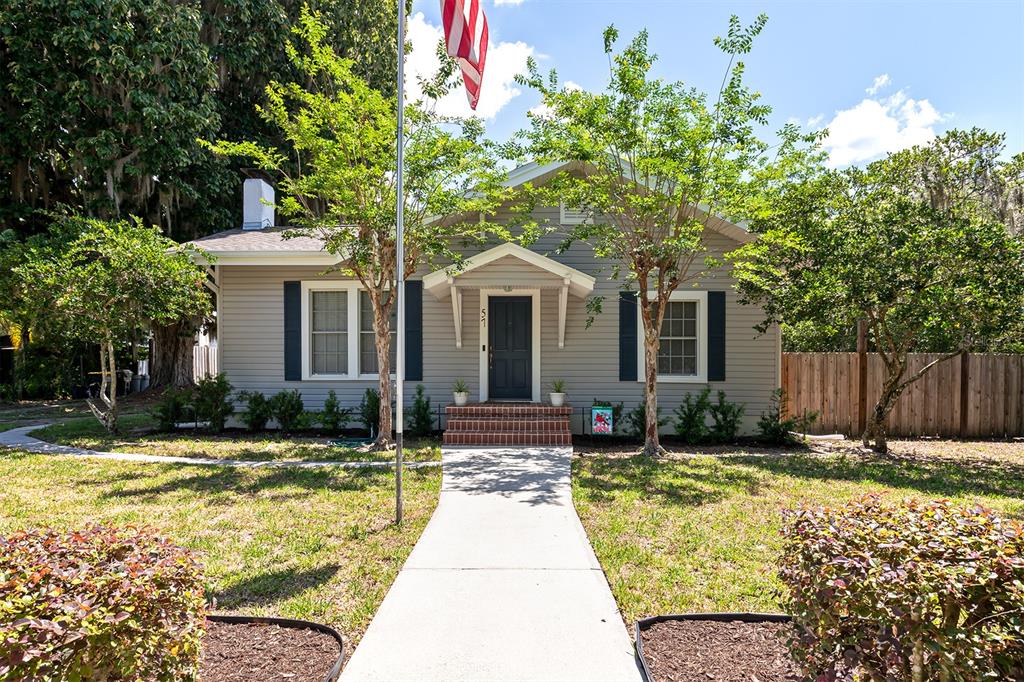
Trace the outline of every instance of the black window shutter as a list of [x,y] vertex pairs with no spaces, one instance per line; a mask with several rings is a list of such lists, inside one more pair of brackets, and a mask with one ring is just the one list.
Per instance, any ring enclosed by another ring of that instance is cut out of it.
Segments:
[[423,377],[423,334],[422,311],[422,281],[416,280],[410,280],[405,282],[405,379],[412,381],[421,381]]
[[708,381],[725,381],[726,377],[726,291],[708,291]]
[[301,283],[297,281],[286,281],[283,283],[284,289],[284,380],[289,381],[298,381],[302,379],[301,372],[302,365],[301,348]]
[[637,359],[638,348],[637,321],[637,301],[635,292],[620,292],[619,305],[619,381],[636,381],[638,376]]

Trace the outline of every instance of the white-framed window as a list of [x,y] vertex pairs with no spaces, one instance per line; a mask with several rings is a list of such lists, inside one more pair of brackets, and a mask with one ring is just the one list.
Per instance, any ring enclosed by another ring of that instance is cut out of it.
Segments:
[[[372,302],[367,290],[359,290],[359,316],[360,320],[359,333],[360,361],[360,375],[378,375],[378,363],[376,350]],[[397,306],[392,305],[390,324],[391,335],[390,356],[390,367],[393,373],[396,366],[397,348]]]
[[560,224],[565,225],[574,225],[583,224],[589,221],[589,217],[586,211],[579,207],[575,207],[567,206],[564,202],[560,202]]
[[[341,380],[372,379],[377,377],[377,367],[372,306],[367,292],[361,288],[358,282],[341,280],[302,281],[302,380]],[[392,312],[391,362],[393,374],[397,348],[396,311]]]
[[[707,382],[707,291],[676,291],[671,294],[660,332],[657,368],[659,382],[702,383]],[[642,318],[638,314],[638,367],[644,367],[645,358],[643,325]],[[643,381],[643,371],[638,373],[638,381]]]

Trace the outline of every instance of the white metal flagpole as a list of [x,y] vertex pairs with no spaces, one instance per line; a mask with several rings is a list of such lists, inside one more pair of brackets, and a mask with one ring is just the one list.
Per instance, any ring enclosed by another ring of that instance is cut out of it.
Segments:
[[404,426],[403,403],[403,392],[405,361],[405,302],[404,292],[405,278],[404,255],[404,189],[403,185],[404,157],[404,54],[405,32],[405,0],[397,0],[398,18],[397,121],[397,177],[396,181],[397,197],[396,220],[396,279],[397,285],[394,293],[397,312],[396,383],[395,387],[396,477],[396,524],[401,524],[403,519],[402,484],[403,462],[403,434]]

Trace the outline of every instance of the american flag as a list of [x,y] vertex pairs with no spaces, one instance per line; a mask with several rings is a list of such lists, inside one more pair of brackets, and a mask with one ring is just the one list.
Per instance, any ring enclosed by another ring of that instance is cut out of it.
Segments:
[[456,60],[462,71],[470,107],[475,111],[479,98],[485,65],[488,42],[488,29],[487,22],[480,0],[441,0],[441,11],[448,55]]

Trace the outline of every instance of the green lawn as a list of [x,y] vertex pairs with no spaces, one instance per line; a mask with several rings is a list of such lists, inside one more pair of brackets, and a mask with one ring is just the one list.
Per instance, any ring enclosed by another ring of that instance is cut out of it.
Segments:
[[776,559],[780,550],[781,511],[799,503],[836,504],[869,492],[884,492],[895,500],[908,497],[949,498],[965,504],[981,503],[1013,518],[1024,518],[1024,444],[941,444],[893,443],[894,458],[869,457],[850,448],[815,446],[816,452],[785,455],[738,450],[719,458],[703,455],[656,460],[605,454],[584,455],[573,460],[573,495],[577,509],[627,623],[649,615],[699,611],[779,611],[781,583],[776,579]]
[[351,646],[359,639],[435,508],[439,491],[440,468],[409,470],[404,474],[405,522],[400,530],[394,526],[394,476],[390,471],[377,469],[262,469],[126,463],[36,455],[0,451],[0,533],[31,527],[78,528],[90,522],[147,524],[200,554],[206,566],[210,597],[216,600],[217,611],[305,618],[330,624],[342,632]]
[[[329,439],[304,436],[287,437],[276,434],[249,434],[243,431],[232,430],[223,434],[214,434],[201,431],[180,430],[173,433],[155,433],[152,417],[144,414],[126,415],[120,421],[120,435],[111,435],[93,418],[66,420],[35,431],[32,436],[54,443],[110,452],[125,452],[168,456],[199,457],[259,461],[282,460],[327,461],[376,461],[393,459],[394,452],[369,452],[364,448],[344,448],[330,445]],[[409,461],[440,460],[440,450],[435,440],[410,441],[405,450],[405,458]]]

